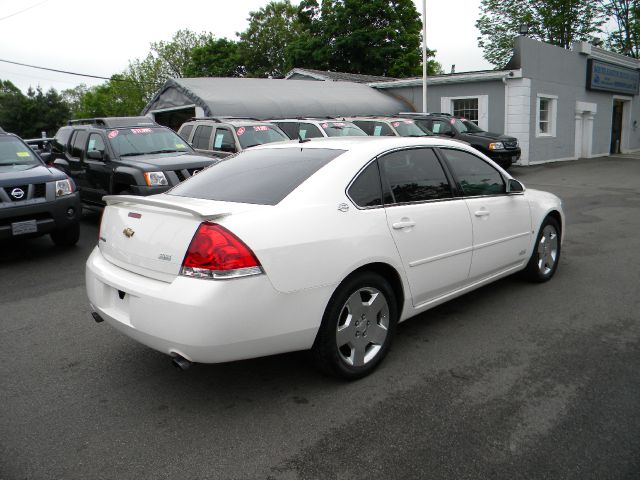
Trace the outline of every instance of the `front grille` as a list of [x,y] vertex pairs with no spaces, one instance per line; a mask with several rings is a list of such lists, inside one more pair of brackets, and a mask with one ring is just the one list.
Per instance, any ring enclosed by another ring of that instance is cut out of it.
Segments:
[[46,185],[47,184],[44,183],[40,184],[36,184],[34,185],[34,189],[33,198],[45,198],[46,196]]
[[507,141],[503,142],[505,148],[509,149],[513,149],[517,147],[517,141],[513,140],[515,141]]
[[46,198],[46,183],[41,183],[39,184],[16,185],[2,188],[3,192],[0,195],[0,202],[20,202],[22,201],[40,198]]
[[4,192],[5,190],[6,195],[10,201],[14,202],[28,200],[29,185],[15,185],[17,186],[4,187]]

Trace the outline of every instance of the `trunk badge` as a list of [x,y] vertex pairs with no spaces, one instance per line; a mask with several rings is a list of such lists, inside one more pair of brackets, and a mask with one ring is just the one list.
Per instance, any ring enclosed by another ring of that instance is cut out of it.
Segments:
[[349,205],[345,203],[340,203],[338,206],[338,211],[345,213],[345,212],[349,211]]
[[134,234],[135,233],[133,229],[129,228],[125,228],[123,231],[123,233],[127,238],[131,238]]

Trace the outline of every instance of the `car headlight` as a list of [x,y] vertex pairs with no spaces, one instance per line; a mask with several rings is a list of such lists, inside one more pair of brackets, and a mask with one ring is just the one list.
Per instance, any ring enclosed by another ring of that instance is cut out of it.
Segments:
[[57,197],[73,194],[73,185],[69,179],[65,179],[63,180],[57,180],[55,188],[56,196]]
[[504,144],[501,142],[496,142],[494,143],[490,143],[488,147],[490,151],[491,150],[497,150],[504,149]]
[[144,175],[145,180],[148,186],[164,186],[168,185],[167,178],[163,172],[145,172]]

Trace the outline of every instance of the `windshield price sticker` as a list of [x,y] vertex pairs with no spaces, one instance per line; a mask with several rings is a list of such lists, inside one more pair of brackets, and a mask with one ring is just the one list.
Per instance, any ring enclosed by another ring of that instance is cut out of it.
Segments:
[[321,127],[324,129],[327,129],[329,127],[328,123],[324,123],[322,125],[321,123]]
[[416,123],[412,120],[404,120],[403,123],[408,124],[413,124]]
[[112,139],[119,135],[119,132],[117,130],[113,130],[108,133],[108,138],[111,139]]
[[152,133],[152,129],[150,128],[134,128],[130,131],[134,134],[145,134]]
[[334,122],[333,125],[335,127],[344,127],[345,125],[345,123],[338,122]]
[[30,156],[28,152],[22,151],[18,152],[16,152],[16,155],[19,157],[28,157]]
[[267,126],[255,126],[253,127],[254,131],[268,131],[269,129],[269,127]]
[[244,134],[245,132],[245,128],[243,127],[241,127],[236,130],[237,135],[240,136]]
[[177,148],[186,148],[185,144],[180,143],[176,143],[175,146]]
[[456,119],[454,118],[453,117],[450,121],[450,124],[453,125],[456,123]]
[[393,127],[398,127],[400,126],[400,122],[393,122]]

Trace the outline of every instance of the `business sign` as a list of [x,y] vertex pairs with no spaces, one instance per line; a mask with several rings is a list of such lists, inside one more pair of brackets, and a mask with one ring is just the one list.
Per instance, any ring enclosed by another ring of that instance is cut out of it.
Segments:
[[589,59],[588,63],[587,78],[587,89],[595,91],[601,91],[626,94],[635,95],[639,93],[640,79],[640,71],[611,64],[593,59]]

